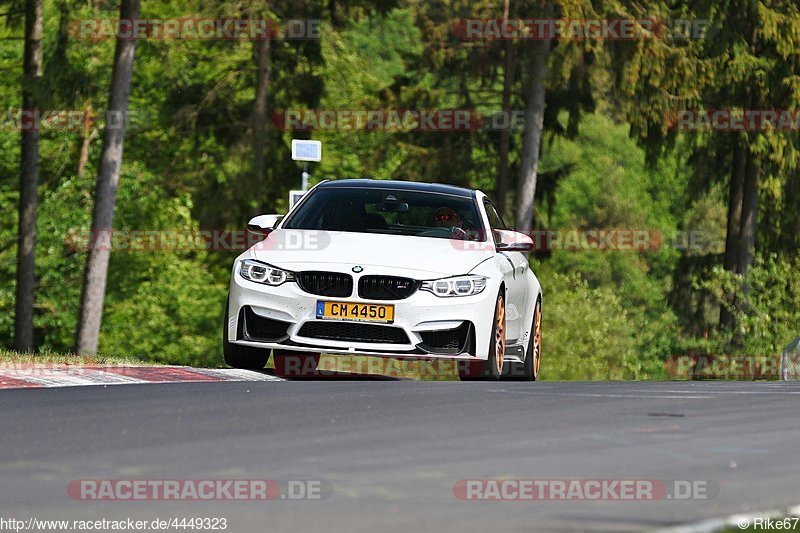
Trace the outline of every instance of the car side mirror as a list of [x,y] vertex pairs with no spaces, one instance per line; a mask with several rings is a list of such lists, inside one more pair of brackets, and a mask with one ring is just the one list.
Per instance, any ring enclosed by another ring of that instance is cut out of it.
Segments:
[[498,252],[504,251],[507,252],[513,251],[520,252],[531,252],[534,248],[534,243],[531,237],[523,233],[507,230],[495,230],[495,234],[496,248]]
[[273,230],[276,225],[280,222],[284,215],[274,214],[268,214],[266,215],[260,215],[253,218],[248,222],[247,229],[250,232],[258,235],[265,236],[269,235]]

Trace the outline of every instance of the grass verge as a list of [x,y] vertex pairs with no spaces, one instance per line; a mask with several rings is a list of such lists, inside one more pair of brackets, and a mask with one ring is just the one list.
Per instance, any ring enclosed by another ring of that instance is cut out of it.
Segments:
[[4,350],[0,350],[0,366],[19,365],[45,365],[90,366],[158,366],[157,364],[149,362],[133,357],[126,357],[101,355],[89,356],[80,356],[72,354],[65,354],[50,352],[45,352],[33,354],[29,353],[21,353]]

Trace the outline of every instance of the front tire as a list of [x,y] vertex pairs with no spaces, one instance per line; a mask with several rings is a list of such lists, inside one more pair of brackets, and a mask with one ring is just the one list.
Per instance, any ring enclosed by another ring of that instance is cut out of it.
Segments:
[[494,312],[488,357],[486,361],[458,362],[459,376],[462,381],[475,380],[497,381],[503,373],[506,336],[505,298],[502,289],[497,298]]
[[[537,301],[534,322],[534,329],[529,346],[530,352],[534,357],[531,358],[530,373],[531,381],[536,381],[539,377],[541,358],[541,348],[542,326],[543,317],[542,316],[542,310],[541,297]],[[526,364],[528,359],[526,356]]]
[[228,301],[226,301],[225,315],[223,327],[223,357],[226,364],[233,368],[251,370],[262,370],[265,366],[269,358],[270,350],[240,345],[229,342],[228,335],[228,326],[229,320],[228,305]]
[[525,358],[524,362],[511,365],[508,377],[509,380],[523,381],[538,381],[541,358],[542,315],[542,311],[541,298],[537,298],[532,325],[530,334],[528,347],[525,354]]

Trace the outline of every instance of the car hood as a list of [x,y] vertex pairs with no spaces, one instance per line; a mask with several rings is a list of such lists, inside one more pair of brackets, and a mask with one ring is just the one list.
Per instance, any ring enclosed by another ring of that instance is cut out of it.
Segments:
[[493,254],[488,243],[476,243],[438,238],[344,232],[278,229],[274,231],[263,241],[250,248],[255,259],[292,271],[309,270],[327,270],[349,272],[355,266],[361,266],[366,274],[396,274],[421,279],[466,274]]

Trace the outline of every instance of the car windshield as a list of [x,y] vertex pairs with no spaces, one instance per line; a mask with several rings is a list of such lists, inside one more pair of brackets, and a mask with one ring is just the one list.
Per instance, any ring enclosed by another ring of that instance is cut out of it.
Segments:
[[441,193],[380,188],[355,188],[337,187],[316,189],[287,219],[282,227],[286,229],[301,229],[402,235],[461,240],[483,240],[483,227],[474,199]]

